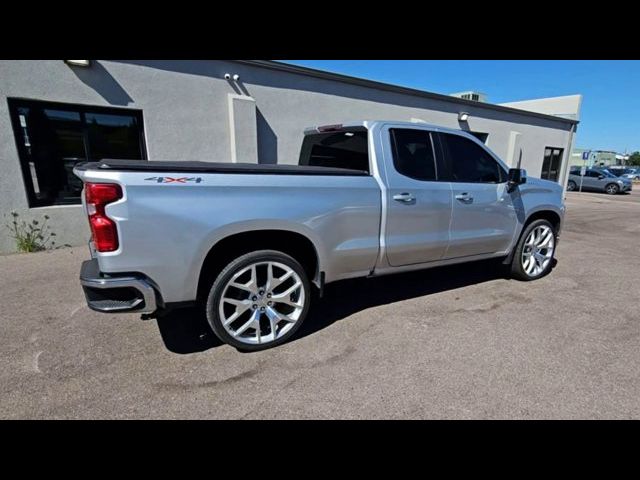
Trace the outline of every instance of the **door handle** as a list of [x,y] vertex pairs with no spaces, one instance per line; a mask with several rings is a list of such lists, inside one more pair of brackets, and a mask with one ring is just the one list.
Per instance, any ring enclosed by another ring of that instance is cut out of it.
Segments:
[[455,195],[455,198],[461,202],[467,204],[469,204],[473,202],[473,197],[468,194],[467,192]]
[[414,195],[410,193],[406,193],[397,194],[393,196],[393,199],[400,202],[406,203],[410,203],[415,202],[416,199]]

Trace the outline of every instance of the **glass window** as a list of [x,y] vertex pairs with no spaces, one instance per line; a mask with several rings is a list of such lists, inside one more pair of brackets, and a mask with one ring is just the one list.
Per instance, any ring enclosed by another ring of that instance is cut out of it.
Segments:
[[545,149],[542,170],[540,178],[554,181],[558,180],[562,157],[563,149],[550,147],[546,147]]
[[299,165],[321,166],[365,171],[369,173],[368,142],[366,128],[356,128],[331,132],[306,135],[303,140],[299,161]]
[[451,134],[441,134],[442,146],[447,159],[448,169],[447,175],[450,180],[454,182],[477,183],[500,183],[506,181],[507,177],[506,172],[490,154],[476,143],[459,135]]
[[401,174],[417,180],[428,181],[436,181],[436,176],[435,159],[433,153],[433,146],[430,132],[417,129],[391,129],[390,131],[393,154],[393,160],[395,169]]
[[120,115],[97,113],[86,113],[85,117],[88,131],[91,159],[97,161],[107,158],[116,159],[142,159],[142,153],[139,145],[140,138],[138,122],[136,117],[131,115]]
[[72,172],[75,165],[79,162],[112,158],[142,160],[146,158],[143,141],[142,116],[140,111],[9,99],[10,113],[30,207],[79,203],[83,184]]

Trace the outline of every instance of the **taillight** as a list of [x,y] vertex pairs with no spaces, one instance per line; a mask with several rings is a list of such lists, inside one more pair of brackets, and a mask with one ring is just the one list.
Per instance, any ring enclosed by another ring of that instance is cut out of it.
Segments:
[[122,191],[120,186],[116,184],[104,183],[85,183],[85,196],[90,226],[95,247],[98,252],[108,252],[118,250],[118,240],[117,227],[114,221],[107,217],[105,211],[106,205],[122,198]]

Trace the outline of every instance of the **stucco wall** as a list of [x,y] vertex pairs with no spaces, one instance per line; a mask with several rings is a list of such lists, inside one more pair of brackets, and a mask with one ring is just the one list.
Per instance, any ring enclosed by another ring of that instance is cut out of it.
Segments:
[[[415,118],[443,126],[488,133],[488,146],[509,163],[509,138],[518,138],[518,147],[510,151],[523,150],[523,165],[533,177],[540,175],[545,146],[561,147],[570,152],[569,124],[554,120],[534,117],[524,112],[501,112],[474,106],[462,106],[453,102],[419,97],[227,61],[93,61],[90,68],[71,67],[60,60],[40,61],[0,61],[0,216],[5,224],[10,211],[15,210],[27,219],[48,214],[60,244],[78,245],[86,242],[89,234],[86,220],[79,206],[49,207],[29,209],[8,110],[7,97],[14,97],[101,106],[129,107],[143,110],[147,154],[150,160],[184,160],[231,161],[229,95],[248,95],[255,99],[255,116],[245,115],[256,125],[238,126],[235,138],[245,138],[246,132],[257,132],[257,158],[262,163],[296,163],[302,138],[302,131],[307,126],[365,119],[409,120]],[[15,247],[4,227],[0,227],[0,251],[11,251]],[[456,117],[461,109],[471,114],[468,124],[461,125]],[[223,79],[225,73],[241,75],[238,83]],[[236,149],[240,162],[243,151],[255,153],[255,149]]]

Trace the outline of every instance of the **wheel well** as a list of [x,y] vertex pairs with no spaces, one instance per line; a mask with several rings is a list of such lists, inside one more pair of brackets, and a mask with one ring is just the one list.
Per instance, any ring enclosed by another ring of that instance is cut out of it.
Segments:
[[202,265],[199,277],[198,290],[198,298],[202,298],[209,294],[207,290],[210,284],[226,265],[236,258],[247,253],[258,250],[276,250],[289,255],[297,260],[305,270],[310,280],[314,280],[318,274],[318,256],[314,245],[306,236],[295,232],[280,230],[255,230],[231,235],[217,242],[209,251]]
[[525,222],[519,234],[518,241],[512,248],[508,255],[503,259],[503,264],[510,264],[520,239],[529,224],[536,220],[541,219],[545,219],[549,221],[552,225],[557,235],[559,229],[561,220],[559,215],[555,212],[550,210],[543,210],[534,213],[529,216]]
[[558,232],[561,220],[559,215],[555,212],[550,210],[544,210],[533,213],[527,220],[523,227],[522,231],[531,223],[536,220],[541,219],[545,219],[549,221],[552,225],[555,232]]

